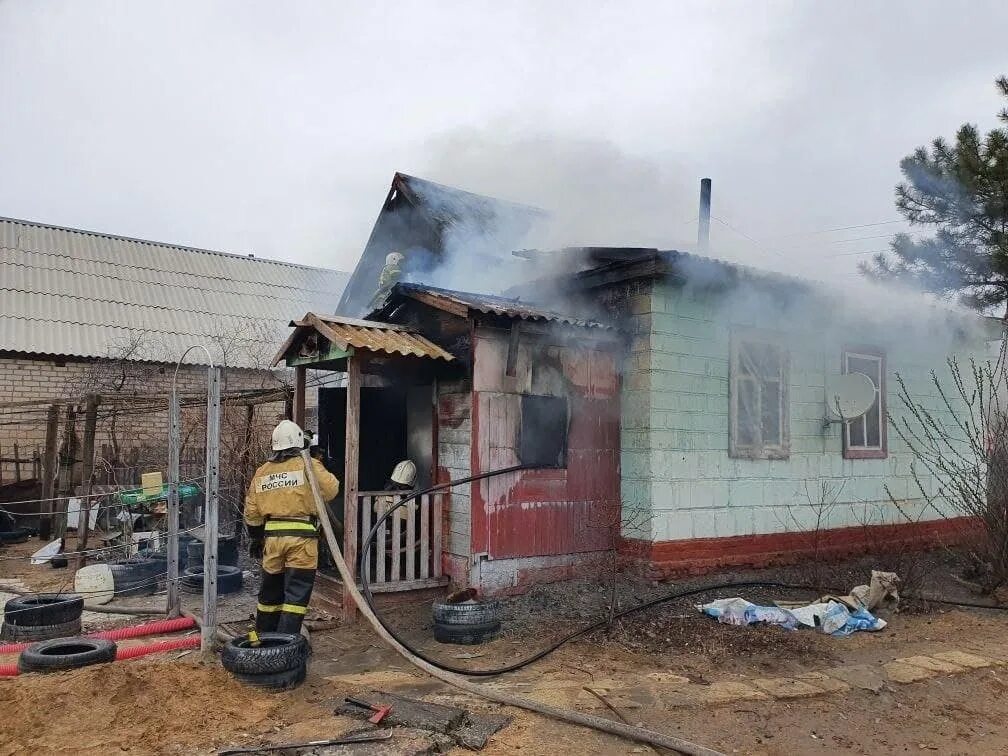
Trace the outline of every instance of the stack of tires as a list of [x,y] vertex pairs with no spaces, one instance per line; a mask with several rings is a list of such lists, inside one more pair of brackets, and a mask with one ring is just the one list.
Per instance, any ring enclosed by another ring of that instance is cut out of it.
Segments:
[[[135,556],[108,564],[112,572],[115,595],[119,597],[144,596],[151,595],[166,584],[168,555],[167,547],[155,550],[142,548]],[[184,574],[188,561],[188,546],[195,539],[187,533],[180,533],[178,549],[180,574]]]
[[474,645],[492,640],[498,636],[501,628],[500,613],[500,605],[498,601],[480,602],[470,601],[454,604],[436,602],[433,606],[433,632],[435,640],[442,643],[465,645]]
[[221,657],[222,665],[242,683],[272,690],[286,690],[297,686],[305,679],[310,648],[306,638],[300,634],[264,632],[254,636],[243,636],[230,640],[223,649]]
[[[242,570],[234,566],[219,564],[217,570],[217,591],[218,595],[233,593],[241,590],[243,583],[243,575]],[[204,583],[204,566],[200,565],[186,568],[180,579],[180,584],[183,591],[189,593],[202,593]]]
[[21,653],[18,660],[18,671],[22,673],[35,672],[49,672],[73,669],[100,663],[112,662],[116,659],[117,645],[109,640],[95,638],[69,637],[45,641],[33,645]]
[[36,594],[16,597],[7,601],[4,607],[4,620],[0,630],[0,640],[7,642],[33,642],[79,635],[81,628],[81,618],[84,602],[81,596],[74,594]]
[[[237,566],[239,557],[237,538],[233,537],[219,537],[217,557],[218,565]],[[188,564],[194,566],[203,564],[204,558],[204,545],[202,541],[194,538],[187,543],[187,551]]]
[[127,559],[109,563],[109,567],[112,573],[114,590],[116,597],[125,597],[146,596],[154,594],[159,586],[165,583],[167,568],[167,559],[163,554],[160,558],[149,555],[145,556],[139,555]]

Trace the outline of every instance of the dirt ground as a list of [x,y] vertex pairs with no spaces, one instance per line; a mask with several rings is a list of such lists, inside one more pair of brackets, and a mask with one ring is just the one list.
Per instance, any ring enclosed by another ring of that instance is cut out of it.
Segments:
[[[1008,646],[1004,646],[1008,612],[957,608],[909,601],[884,630],[840,639],[812,632],[722,625],[695,612],[693,602],[740,595],[757,602],[814,597],[815,591],[777,588],[722,589],[702,596],[670,602],[579,638],[528,668],[483,680],[496,688],[683,737],[726,753],[764,754],[941,752],[970,754],[1008,752]],[[0,755],[30,753],[214,753],[219,748],[331,738],[362,726],[361,721],[333,713],[347,694],[381,689],[464,707],[476,713],[501,711],[500,707],[457,692],[413,669],[387,649],[367,627],[360,624],[314,634],[309,679],[295,691],[268,695],[239,685],[214,663],[199,662],[198,653],[169,654],[62,673],[0,678]],[[526,657],[552,639],[605,616],[612,586],[590,580],[542,587],[505,602],[503,637],[478,647],[444,646],[430,640],[429,602],[414,602],[387,612],[399,631],[435,658],[470,669],[490,668]],[[649,747],[561,723],[520,710],[507,710],[515,720],[491,739],[485,754],[653,753]],[[677,584],[619,583],[615,592],[621,608],[676,590],[735,579],[804,583],[809,570],[793,568],[710,576]],[[927,579],[918,593],[977,601],[954,577],[954,565],[938,553],[927,558]],[[66,572],[0,559],[0,579],[15,577],[34,587],[51,589],[66,581]],[[870,560],[857,560],[830,567],[819,581],[840,588],[867,581]],[[399,739],[396,745],[325,751],[352,754],[423,752]],[[251,608],[251,596],[230,602],[225,617],[241,628]],[[129,624],[131,618],[114,618],[101,623]]]

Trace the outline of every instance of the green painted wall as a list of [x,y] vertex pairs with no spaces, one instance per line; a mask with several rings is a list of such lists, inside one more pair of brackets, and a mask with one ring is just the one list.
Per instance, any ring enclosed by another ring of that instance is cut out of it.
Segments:
[[[902,375],[913,395],[939,414],[944,411],[928,371],[935,369],[944,382],[949,380],[946,358],[951,353],[984,354],[986,347],[979,331],[966,339],[943,312],[930,308],[914,311],[882,301],[831,301],[812,293],[786,296],[745,283],[721,295],[654,281],[650,290],[630,300],[637,330],[624,370],[622,418],[622,490],[625,536],[659,541],[805,530],[824,527],[907,521],[900,509],[914,519],[935,519],[938,515],[926,507],[911,476],[911,456],[906,445],[890,427],[887,459],[844,460],[839,423],[823,431],[826,375],[839,372],[844,346],[877,346],[887,353],[888,412],[898,419],[905,413],[897,394],[896,373]],[[791,359],[789,386],[791,453],[788,460],[753,460],[729,458],[729,364],[732,333],[754,328],[771,332],[786,343]],[[891,504],[885,486],[902,502],[898,509]]]

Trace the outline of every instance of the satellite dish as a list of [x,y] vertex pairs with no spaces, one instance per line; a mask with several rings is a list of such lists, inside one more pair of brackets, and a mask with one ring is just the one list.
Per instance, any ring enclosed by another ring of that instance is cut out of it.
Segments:
[[868,376],[862,373],[854,372],[852,373],[832,376],[826,385],[826,396],[827,410],[829,417],[845,421],[853,420],[862,416],[871,408],[875,401],[876,393],[874,384]]

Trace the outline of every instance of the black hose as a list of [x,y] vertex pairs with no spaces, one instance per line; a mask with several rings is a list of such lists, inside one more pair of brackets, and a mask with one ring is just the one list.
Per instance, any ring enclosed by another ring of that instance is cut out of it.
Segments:
[[476,677],[488,677],[515,671],[543,658],[570,641],[604,627],[614,620],[645,610],[666,602],[714,590],[726,588],[766,587],[818,591],[816,587],[769,581],[735,581],[709,585],[671,593],[616,613],[613,617],[604,619],[568,634],[541,651],[527,658],[509,665],[489,670],[472,670],[443,663],[425,654],[413,646],[394,630],[375,609],[365,567],[368,563],[371,545],[384,522],[397,509],[425,495],[461,484],[472,482],[493,476],[528,469],[524,466],[512,466],[437,485],[424,490],[405,498],[391,507],[379,517],[364,541],[358,563],[362,595],[380,623],[393,638],[422,660],[442,670],[458,674]]

